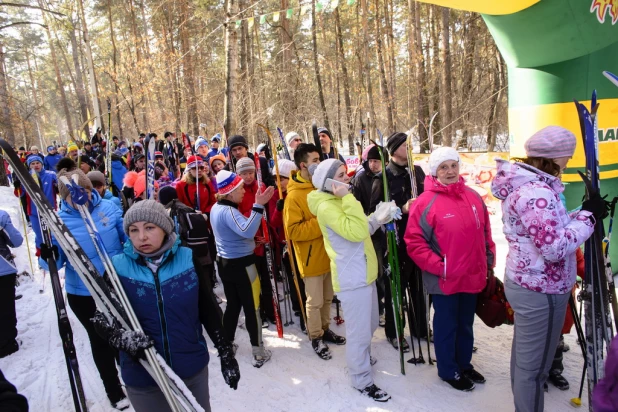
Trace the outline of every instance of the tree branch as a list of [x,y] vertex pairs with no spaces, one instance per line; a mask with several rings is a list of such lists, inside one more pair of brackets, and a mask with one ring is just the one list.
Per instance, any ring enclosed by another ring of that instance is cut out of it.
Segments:
[[47,28],[47,26],[43,24],[36,22],[31,22],[22,21],[18,22],[13,22],[9,24],[2,26],[0,26],[0,31],[7,28],[14,26],[21,25],[28,25],[32,24],[41,26],[45,28]]
[[66,15],[62,13],[58,12],[52,10],[37,6],[15,3],[4,2],[0,2],[0,6],[12,7],[16,7],[32,9],[36,9],[44,11],[61,16],[66,17]]

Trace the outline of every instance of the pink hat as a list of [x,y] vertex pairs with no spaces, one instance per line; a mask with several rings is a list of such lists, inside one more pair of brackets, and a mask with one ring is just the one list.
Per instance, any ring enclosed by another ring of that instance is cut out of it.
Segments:
[[571,131],[559,126],[548,126],[533,134],[524,144],[525,151],[528,157],[539,157],[553,159],[564,157],[572,157],[575,151],[576,145],[576,137]]

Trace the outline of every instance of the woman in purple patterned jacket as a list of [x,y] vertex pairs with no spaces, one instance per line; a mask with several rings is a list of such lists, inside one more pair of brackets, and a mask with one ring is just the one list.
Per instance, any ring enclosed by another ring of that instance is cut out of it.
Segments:
[[517,159],[513,163],[502,160],[497,161],[498,172],[492,184],[492,192],[497,198],[502,200],[503,228],[509,247],[506,265],[505,282],[506,295],[515,313],[515,326],[511,357],[511,380],[516,412],[543,411],[544,401],[544,386],[559,339],[571,290],[576,280],[576,250],[592,234],[597,221],[601,223],[606,211],[605,201],[598,194],[583,203],[581,210],[572,215],[568,214],[559,197],[564,187],[559,177],[575,151],[576,139],[573,133],[561,127],[549,126],[532,135],[525,144],[527,158]]

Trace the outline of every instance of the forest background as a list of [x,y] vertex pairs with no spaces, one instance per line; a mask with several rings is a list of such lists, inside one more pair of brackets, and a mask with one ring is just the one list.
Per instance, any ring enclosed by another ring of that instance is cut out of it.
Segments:
[[331,129],[344,153],[354,154],[354,142],[376,138],[376,127],[387,136],[394,131],[414,132],[418,151],[429,151],[428,125],[437,112],[432,128],[434,144],[453,146],[470,151],[508,151],[506,66],[480,15],[407,0],[252,0],[54,0],[15,0],[19,3],[0,2],[0,134],[12,143],[29,147],[89,138],[100,125],[105,134],[111,120],[112,134],[131,142],[141,133],[172,131],[208,137],[223,132],[246,135],[253,147],[267,138],[256,122],[306,135],[313,120]]

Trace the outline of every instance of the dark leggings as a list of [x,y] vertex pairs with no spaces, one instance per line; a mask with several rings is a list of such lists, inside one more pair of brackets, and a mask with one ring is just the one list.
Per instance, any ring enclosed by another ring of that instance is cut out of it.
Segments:
[[107,341],[102,338],[97,334],[93,325],[90,319],[95,315],[96,305],[94,299],[90,296],[80,296],[67,293],[68,302],[71,309],[87,332],[91,347],[92,356],[104,385],[109,400],[114,403],[125,397],[124,396],[116,367],[116,360],[117,354],[116,350],[109,346]]
[[251,345],[255,347],[261,346],[262,342],[261,331],[261,322],[259,305],[260,281],[255,264],[255,255],[248,256],[236,259],[224,259],[219,257],[217,261],[220,272],[219,274],[222,282],[227,301],[226,309],[223,318],[223,323],[225,336],[230,342],[234,342],[236,330],[241,309],[245,312],[245,325],[250,337]]
[[5,346],[9,345],[14,343],[17,336],[17,323],[15,305],[15,286],[16,274],[5,275],[0,276],[0,350]]

